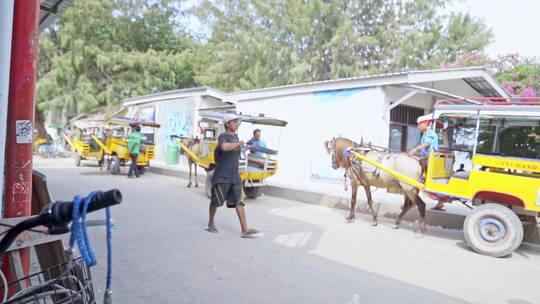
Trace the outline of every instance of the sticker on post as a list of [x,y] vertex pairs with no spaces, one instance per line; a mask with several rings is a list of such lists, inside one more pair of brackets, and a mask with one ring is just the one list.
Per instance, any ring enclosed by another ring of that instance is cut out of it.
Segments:
[[32,142],[33,129],[31,120],[17,120],[16,123],[16,143],[19,144],[31,144]]

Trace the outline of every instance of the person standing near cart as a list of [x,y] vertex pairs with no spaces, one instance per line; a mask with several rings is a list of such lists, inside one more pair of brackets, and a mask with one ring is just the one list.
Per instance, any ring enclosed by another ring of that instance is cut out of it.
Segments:
[[241,227],[242,238],[252,238],[258,231],[254,229],[250,229],[246,220],[243,189],[239,169],[239,161],[242,147],[244,142],[240,141],[236,133],[241,121],[235,114],[226,114],[223,119],[225,126],[225,133],[220,134],[218,138],[218,143],[215,153],[215,158],[216,164],[212,179],[211,199],[209,209],[209,219],[207,231],[214,233],[218,232],[214,221],[217,210],[217,208],[223,206],[226,202],[227,208],[235,208]]
[[127,137],[128,143],[128,150],[131,158],[131,162],[128,174],[128,178],[133,178],[133,173],[138,179],[139,175],[137,164],[137,160],[140,150],[140,146],[142,141],[142,137],[140,131],[140,126],[133,126],[131,134]]

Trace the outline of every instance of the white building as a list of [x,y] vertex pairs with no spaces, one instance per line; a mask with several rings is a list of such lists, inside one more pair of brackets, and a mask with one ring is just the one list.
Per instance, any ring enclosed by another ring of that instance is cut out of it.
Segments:
[[210,88],[200,88],[177,90],[133,98],[126,101],[123,105],[131,107],[130,116],[155,120],[162,125],[156,139],[159,159],[164,159],[168,138],[172,134],[199,135],[197,109],[235,104],[237,111],[245,113],[260,113],[288,121],[286,128],[261,126],[241,125],[239,133],[241,139],[248,140],[255,128],[261,128],[263,138],[270,148],[279,149],[279,169],[277,175],[267,181],[272,185],[303,189],[311,188],[322,180],[339,180],[344,173],[332,169],[330,157],[323,147],[324,141],[341,135],[357,142],[363,141],[405,152],[418,142],[420,134],[416,127],[416,118],[429,112],[436,100],[455,97],[507,96],[499,84],[482,67],[450,69],[395,73],[282,86],[226,94]]
[[[487,72],[484,68],[461,68],[453,69],[408,72],[315,82],[232,93],[224,96],[225,100],[235,103],[238,111],[249,113],[262,113],[290,122],[282,132],[263,127],[262,137],[269,142],[270,149],[279,143],[279,169],[277,175],[267,181],[271,185],[298,188],[308,188],[316,183],[326,179],[336,180],[342,178],[343,172],[331,169],[331,159],[323,147],[325,141],[338,136],[346,137],[357,142],[363,141],[397,150],[406,151],[418,143],[420,135],[416,125],[416,117],[429,113],[435,101],[445,98],[460,97],[507,96],[503,89]],[[249,138],[251,127],[242,126],[240,132],[242,138]]]
[[219,107],[224,104],[221,98],[222,92],[211,88],[201,87],[175,90],[131,98],[124,101],[123,106],[128,108],[127,117],[158,122],[161,126],[159,129],[155,130],[154,139],[156,146],[156,158],[159,160],[164,160],[166,156],[168,146],[176,146],[171,140],[171,135],[185,136],[189,137],[196,136],[201,136],[198,127],[199,118],[197,109]]

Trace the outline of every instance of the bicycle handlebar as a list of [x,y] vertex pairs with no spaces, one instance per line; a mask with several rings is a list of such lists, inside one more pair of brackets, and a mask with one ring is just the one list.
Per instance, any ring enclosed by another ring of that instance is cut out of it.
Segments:
[[[59,234],[66,233],[70,230],[66,226],[72,221],[73,207],[73,202],[62,202],[58,201],[47,206],[40,214],[25,220],[12,227],[0,241],[0,256],[3,255],[19,234],[26,230],[42,225],[47,226],[50,234]],[[120,191],[116,189],[114,189],[95,195],[88,205],[87,212],[91,212],[115,205],[120,204],[122,200],[122,195]]]
[[[73,207],[73,202],[56,202],[49,208],[50,220],[51,224],[59,226],[63,226],[68,224],[72,221]],[[100,193],[94,196],[88,205],[87,212],[91,212],[118,204],[120,204],[122,200],[122,195],[120,191],[115,189]]]

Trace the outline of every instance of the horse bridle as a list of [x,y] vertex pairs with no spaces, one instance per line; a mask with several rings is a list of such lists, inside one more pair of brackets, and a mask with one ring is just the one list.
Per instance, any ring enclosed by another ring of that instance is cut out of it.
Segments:
[[327,153],[331,155],[332,161],[332,166],[333,168],[337,168],[338,167],[337,160],[335,153],[336,152],[335,145],[335,138],[332,138],[330,141],[326,141],[325,144],[327,152]]

